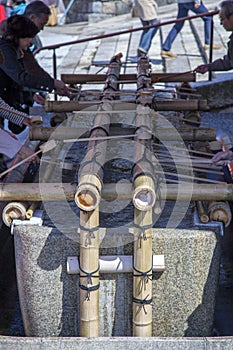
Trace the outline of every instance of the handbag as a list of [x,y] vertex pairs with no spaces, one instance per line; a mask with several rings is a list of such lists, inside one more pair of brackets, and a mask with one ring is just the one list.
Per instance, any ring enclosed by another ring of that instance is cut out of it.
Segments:
[[49,5],[50,10],[51,14],[49,17],[49,19],[46,25],[49,26],[56,26],[58,22],[58,8],[56,7],[52,4],[53,5]]

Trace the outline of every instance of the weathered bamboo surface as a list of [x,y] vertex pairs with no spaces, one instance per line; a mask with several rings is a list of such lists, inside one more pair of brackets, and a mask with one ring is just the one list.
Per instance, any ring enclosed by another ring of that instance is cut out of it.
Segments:
[[232,214],[230,206],[228,202],[226,201],[209,201],[208,204],[208,214],[210,218],[210,220],[215,221],[219,221],[224,222],[226,228],[227,227],[228,227],[232,219]]
[[[205,111],[209,110],[206,100],[185,100],[181,99],[169,100],[168,99],[163,101],[161,100],[157,100],[153,99],[153,95],[147,97],[150,101],[154,109],[158,111],[193,111],[200,110]],[[83,110],[90,107],[98,105],[102,102],[97,100],[95,101],[47,101],[45,103],[45,112],[70,112]],[[136,102],[136,96],[132,96],[132,99],[121,101],[117,100],[113,103],[117,105],[123,102],[134,103]]]
[[98,207],[94,210],[90,212],[80,211],[80,224],[81,228],[80,231],[80,285],[80,336],[91,337],[97,337],[99,334],[99,233],[98,229],[99,225],[99,212]]
[[[136,117],[136,121],[138,136],[135,151],[134,161],[135,165],[132,170],[133,176],[133,185],[134,189],[133,193],[134,215],[134,252],[133,275],[133,336],[152,336],[152,245],[152,228],[153,224],[152,213],[156,200],[154,170],[151,161],[152,152],[146,152],[145,149],[152,150],[152,124],[150,115],[144,105],[138,105]],[[140,59],[138,65],[138,70],[137,91],[142,91],[147,90],[147,86],[146,82],[150,67],[147,60]],[[143,104],[147,101],[142,98],[140,101]],[[144,133],[140,132],[144,128]]]
[[[22,201],[39,201],[43,200],[48,201],[57,201],[66,199],[68,201],[73,201],[76,187],[75,185],[68,183],[0,183],[0,199],[4,201],[9,201],[13,200]],[[191,199],[196,201],[199,200],[220,200],[233,201],[233,184],[192,184],[183,182],[180,189],[176,184],[163,184],[160,186],[161,194],[161,199],[166,200],[176,200],[179,193],[179,200],[184,201]],[[110,183],[108,184],[104,184],[101,194],[101,198],[108,200],[116,198],[116,193],[119,200],[125,200],[132,199],[132,186],[128,184],[120,184]],[[40,193],[42,188],[43,195]]]
[[134,263],[133,268],[134,270],[133,277],[133,336],[144,337],[152,336],[152,209],[143,212],[135,208],[134,215],[134,222],[135,226],[134,231]]
[[14,219],[19,219],[24,220],[26,217],[26,212],[28,207],[28,203],[26,202],[9,202],[4,208],[2,214],[2,219],[6,226],[10,227]]
[[[195,82],[196,80],[196,73],[192,72],[188,72],[182,73],[183,72],[179,73],[151,73],[151,77],[152,83],[161,82]],[[88,76],[85,74],[61,74],[61,80],[65,82],[67,84],[83,84],[93,82],[103,82],[107,79],[105,74],[88,74]],[[132,73],[132,74],[127,73],[129,74],[120,74],[119,76],[119,80],[122,81],[131,81],[136,82],[137,78],[137,74]]]
[[199,218],[202,223],[206,223],[209,222],[210,218],[209,218],[207,210],[204,205],[204,202],[202,201],[197,201],[196,204],[199,217]]
[[[57,127],[59,128],[49,127],[41,127],[36,128],[30,128],[30,140],[41,140],[45,141],[50,138],[56,140],[68,140],[72,138],[73,142],[78,141],[77,135],[80,135],[81,131],[81,128]],[[184,127],[178,129],[179,134],[184,141],[212,141],[216,139],[216,128],[199,128],[201,129]],[[154,132],[154,136],[161,140],[173,141],[177,141],[177,135],[174,131],[174,128],[164,128],[158,127]],[[83,129],[83,133],[87,131],[87,129]]]
[[[99,204],[101,197],[101,193],[103,178],[102,164],[104,164],[107,148],[107,142],[102,142],[95,139],[109,135],[109,129],[112,106],[110,102],[115,97],[110,94],[118,88],[117,80],[120,72],[120,67],[121,63],[120,59],[122,55],[118,54],[112,58],[108,70],[104,89],[102,103],[98,111],[109,111],[109,113],[102,114],[97,112],[91,133],[87,151],[79,170],[76,174],[78,179],[78,184],[75,195],[75,201],[80,209],[80,290],[80,335],[86,337],[99,336],[99,228]],[[108,97],[106,99],[106,93],[108,93]]]

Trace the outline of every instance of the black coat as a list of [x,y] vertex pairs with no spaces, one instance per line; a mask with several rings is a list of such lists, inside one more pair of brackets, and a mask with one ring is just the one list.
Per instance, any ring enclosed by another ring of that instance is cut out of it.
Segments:
[[31,89],[35,92],[35,91],[40,90],[50,92],[54,89],[54,79],[48,76],[46,76],[31,74],[25,70],[22,57],[20,57],[20,50],[15,47],[11,42],[1,39],[0,42],[0,97],[12,106],[17,106],[17,104],[30,104],[28,100],[30,94],[26,93],[26,94],[22,91],[24,87]]

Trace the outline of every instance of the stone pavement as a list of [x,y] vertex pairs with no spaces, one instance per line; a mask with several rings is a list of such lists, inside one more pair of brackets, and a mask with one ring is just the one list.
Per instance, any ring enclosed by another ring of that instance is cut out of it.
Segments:
[[[106,66],[113,55],[119,52],[123,52],[123,60],[128,63],[121,68],[127,73],[136,71],[136,53],[141,31],[103,39],[97,39],[84,43],[66,46],[56,50],[57,56],[58,78],[63,73],[95,73],[102,69],[101,73],[104,73]],[[198,39],[195,33],[192,32],[189,22],[186,21],[182,30],[177,37],[171,49],[179,56],[175,59],[162,59],[160,55],[162,42],[165,38],[172,25],[162,26],[159,32],[155,36],[149,54],[153,72],[181,72],[192,71],[196,66],[205,62],[208,58],[209,53],[202,50],[204,31],[203,21],[199,18],[192,21],[202,46],[198,45]],[[96,23],[75,23],[53,27],[46,27],[44,31],[39,34],[44,46],[104,34],[138,27],[142,26],[138,18],[132,18],[130,14],[118,16]],[[223,56],[226,52],[228,38],[230,34],[220,24],[218,14],[214,18],[214,42],[222,45],[221,50],[214,50],[213,55],[213,59]],[[177,9],[177,4],[173,4],[159,7],[159,17],[161,22],[176,19]],[[40,63],[49,73],[53,74],[52,58],[53,50],[46,50],[38,53],[37,58]],[[214,74],[214,80],[229,79],[232,73],[221,73]],[[214,10],[217,4],[211,0],[206,0],[205,3],[209,10]],[[208,73],[202,75],[197,73],[197,81],[208,81]],[[190,11],[190,16],[195,15]]]

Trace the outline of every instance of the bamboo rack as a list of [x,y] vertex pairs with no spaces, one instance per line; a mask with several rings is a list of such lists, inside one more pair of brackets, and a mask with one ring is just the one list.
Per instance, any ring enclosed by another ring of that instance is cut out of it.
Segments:
[[[161,141],[177,141],[177,136],[174,132],[174,128],[157,127],[154,131],[151,126],[152,109],[145,106],[149,105],[155,110],[172,111],[188,111],[209,110],[206,101],[197,99],[156,100],[153,96],[153,83],[160,81],[193,81],[195,73],[175,74],[153,74],[148,60],[143,58],[138,61],[138,74],[120,75],[120,54],[112,58],[106,75],[89,75],[87,80],[87,75],[61,75],[64,82],[71,84],[97,82],[104,83],[102,98],[97,101],[46,101],[45,111],[70,112],[82,110],[88,107],[91,115],[94,111],[95,117],[91,132],[87,135],[86,128],[76,128],[69,124],[65,127],[51,128],[30,128],[30,140],[47,140],[51,138],[58,141],[58,148],[51,157],[51,164],[46,166],[44,161],[45,171],[40,183],[22,184],[10,184],[0,183],[0,199],[33,202],[33,208],[38,201],[74,201],[80,210],[80,258],[79,262],[80,274],[79,280],[80,296],[80,337],[99,337],[99,290],[100,286],[99,245],[99,207],[101,200],[113,200],[117,194],[119,200],[132,200],[134,207],[134,247],[133,270],[133,336],[152,337],[152,269],[153,265],[152,242],[153,212],[161,210],[157,196],[159,191],[161,200],[177,200],[182,201],[197,200],[197,206],[204,218],[203,200],[210,201],[209,209],[213,201],[219,200],[224,201],[233,200],[233,184],[200,184],[196,183],[193,175],[182,174],[184,182],[178,177],[177,184],[161,183],[157,189],[156,176],[161,174],[150,158],[152,153],[152,137]],[[107,148],[111,130],[111,117],[117,108],[122,115],[129,110],[121,110],[122,101],[135,106],[130,111],[135,117],[137,127],[129,129],[135,136],[135,164],[132,170],[132,184],[118,183],[103,184],[103,166],[106,160]],[[75,184],[61,183],[47,183],[56,163],[57,157],[64,143],[77,142],[88,141],[86,154],[76,173]],[[209,141],[216,140],[216,130],[212,128],[198,129],[185,127],[178,130],[179,134],[184,141]],[[118,89],[119,83],[137,82],[137,92],[130,101],[116,100],[120,95]],[[211,161],[197,159],[193,157],[189,164],[209,165]],[[176,159],[176,165],[187,163],[186,153],[183,159]],[[172,160],[164,157],[162,162],[169,164]],[[85,135],[80,141],[76,136],[81,134]],[[190,112],[191,121],[197,115]],[[80,98],[81,90],[77,90],[77,99]],[[205,218],[207,223],[211,210]],[[193,168],[187,166],[187,172]],[[27,217],[26,208],[23,216]],[[222,220],[226,222],[225,216]]]

